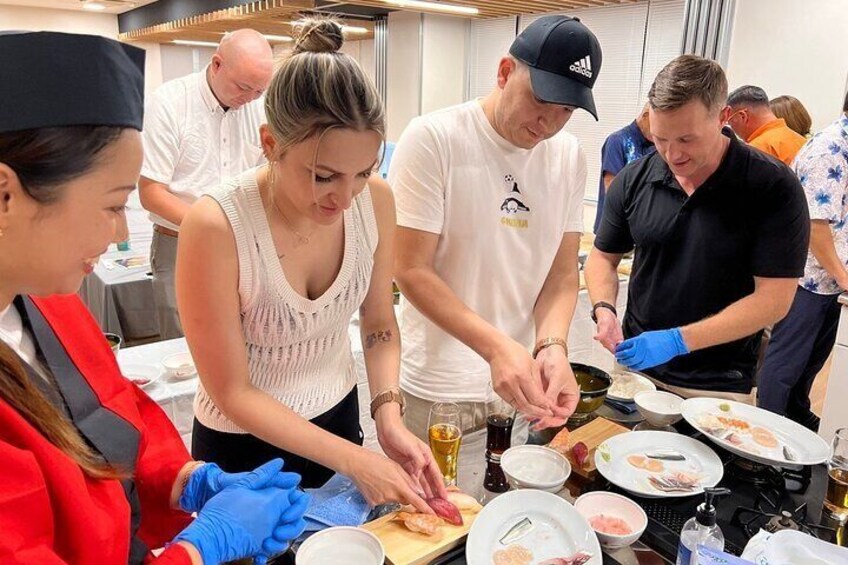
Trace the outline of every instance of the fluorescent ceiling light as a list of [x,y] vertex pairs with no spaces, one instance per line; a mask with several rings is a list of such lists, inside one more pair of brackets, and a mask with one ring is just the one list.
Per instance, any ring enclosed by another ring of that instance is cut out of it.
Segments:
[[364,27],[353,26],[343,25],[342,29],[344,33],[350,33],[363,34],[370,33],[368,29]]
[[480,14],[478,8],[418,0],[384,0],[384,2],[401,7],[416,8],[426,10],[439,11],[457,14],[474,15]]
[[83,3],[83,9],[91,11],[102,11],[106,9],[106,6],[100,2],[94,1],[88,1]]
[[174,44],[190,46],[211,47],[217,47],[219,43],[202,41],[182,40],[172,40],[173,45]]
[[269,35],[265,34],[263,35],[268,41],[279,42],[287,42],[294,41],[292,37],[285,35]]

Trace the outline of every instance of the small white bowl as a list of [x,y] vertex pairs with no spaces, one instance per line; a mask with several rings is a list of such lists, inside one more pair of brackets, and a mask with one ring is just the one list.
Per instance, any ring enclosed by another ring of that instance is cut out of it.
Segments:
[[565,457],[556,451],[543,446],[533,445],[522,445],[509,448],[501,455],[501,466],[510,486],[515,489],[535,489],[555,493],[561,490],[572,471],[570,463]]
[[321,565],[333,563],[349,563],[359,565],[383,565],[385,558],[385,550],[380,540],[373,533],[357,527],[331,527],[311,535],[297,550],[295,561],[296,565]]
[[194,362],[189,352],[184,352],[167,356],[162,360],[162,364],[165,370],[166,376],[173,379],[182,380],[196,376],[197,372]]
[[638,393],[633,397],[638,410],[652,426],[660,428],[672,425],[676,423],[682,419],[681,405],[683,401],[682,398],[674,394],[662,391],[644,391]]
[[637,541],[646,528],[648,520],[644,510],[635,502],[626,497],[613,493],[602,491],[593,491],[580,496],[574,503],[575,508],[588,521],[592,518],[601,514],[623,520],[631,528],[632,532],[626,535],[619,535],[601,532],[593,528],[602,546],[612,549],[628,546]]

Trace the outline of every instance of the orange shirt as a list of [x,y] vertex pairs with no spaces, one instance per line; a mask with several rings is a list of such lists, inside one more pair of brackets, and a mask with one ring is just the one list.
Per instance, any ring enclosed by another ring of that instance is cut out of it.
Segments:
[[747,142],[752,146],[777,158],[789,166],[798,152],[808,140],[787,126],[784,119],[777,119],[762,126],[752,133]]

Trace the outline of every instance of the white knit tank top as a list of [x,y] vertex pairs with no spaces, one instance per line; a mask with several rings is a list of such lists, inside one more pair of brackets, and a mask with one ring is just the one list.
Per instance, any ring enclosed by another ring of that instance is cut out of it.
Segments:
[[[344,255],[341,268],[335,280],[321,297],[311,300],[300,295],[289,285],[278,259],[256,181],[257,169],[252,169],[222,185],[210,194],[219,204],[228,218],[235,236],[239,266],[239,290],[242,325],[247,351],[250,379],[253,385],[267,393],[306,419],[311,419],[325,412],[343,399],[355,386],[357,378],[348,331],[351,318],[364,300],[369,286],[378,234],[370,193],[367,186],[344,214]],[[246,433],[221,413],[201,384],[194,400],[194,414],[204,426],[221,432]]]

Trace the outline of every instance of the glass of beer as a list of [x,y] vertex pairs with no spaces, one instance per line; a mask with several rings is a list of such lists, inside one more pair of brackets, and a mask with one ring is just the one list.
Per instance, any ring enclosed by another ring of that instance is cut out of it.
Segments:
[[457,404],[450,402],[437,402],[432,405],[429,414],[428,433],[430,448],[443,476],[447,486],[456,485],[457,477],[457,464],[462,435],[460,419],[460,409]]
[[826,494],[824,502],[825,508],[833,515],[843,519],[848,518],[848,428],[839,428],[835,434],[832,446],[832,456],[828,463],[828,481]]

